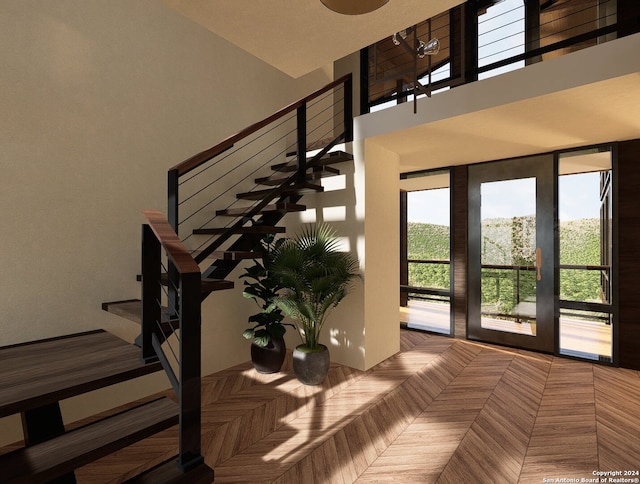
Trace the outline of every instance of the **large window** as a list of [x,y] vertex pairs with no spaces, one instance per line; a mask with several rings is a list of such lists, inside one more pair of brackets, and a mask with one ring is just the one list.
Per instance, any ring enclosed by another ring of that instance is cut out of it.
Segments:
[[450,297],[451,272],[450,267],[450,178],[448,169],[432,172],[404,175],[401,184],[405,201],[403,213],[406,249],[402,262],[404,271],[401,275],[402,298],[401,319],[408,327],[446,334],[451,334]]
[[612,279],[612,202],[611,151],[606,148],[561,154],[559,160],[559,252],[560,343],[560,353],[603,361],[611,361],[613,356]]
[[[479,13],[478,20],[478,68],[521,54],[525,52],[525,8],[523,0],[504,0]],[[518,61],[496,69],[479,74],[478,78],[483,79],[507,72],[524,66],[524,61]]]

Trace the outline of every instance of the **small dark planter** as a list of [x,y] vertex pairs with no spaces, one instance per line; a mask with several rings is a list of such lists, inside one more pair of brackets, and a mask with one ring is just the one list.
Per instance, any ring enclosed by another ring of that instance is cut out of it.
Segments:
[[322,383],[325,379],[328,373],[330,362],[330,354],[328,348],[320,344],[321,350],[311,352],[304,345],[300,345],[293,351],[293,366],[294,372],[299,381],[306,385],[317,385]]
[[252,342],[251,347],[251,359],[255,369],[260,373],[269,374],[279,372],[281,368],[286,355],[286,345],[284,339],[281,337],[275,337],[271,336],[271,342],[265,347],[261,347]]

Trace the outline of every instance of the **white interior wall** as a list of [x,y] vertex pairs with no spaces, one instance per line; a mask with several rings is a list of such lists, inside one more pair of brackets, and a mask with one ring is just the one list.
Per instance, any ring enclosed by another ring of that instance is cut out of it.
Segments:
[[[158,2],[62,0],[6,0],[0,3],[0,52],[4,63],[0,72],[0,136],[2,177],[0,203],[4,207],[0,246],[2,308],[0,312],[0,346],[103,327],[120,335],[131,335],[131,324],[101,310],[101,302],[139,298],[139,284],[134,280],[140,266],[140,210],[144,208],[166,210],[166,169],[333,80],[331,67],[294,80],[202,28]],[[203,309],[203,342],[207,372],[248,360],[248,343],[240,335],[253,308],[231,292],[212,298]],[[168,385],[165,378],[147,378],[142,381],[65,402],[62,410],[70,421]],[[13,441],[21,435],[16,418],[0,420],[0,444]],[[218,300],[223,302],[221,310],[211,307]]]

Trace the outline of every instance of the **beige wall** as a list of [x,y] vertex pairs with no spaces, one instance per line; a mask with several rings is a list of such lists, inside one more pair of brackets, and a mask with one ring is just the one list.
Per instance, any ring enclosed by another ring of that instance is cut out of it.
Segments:
[[[303,202],[307,207],[306,212],[289,216],[292,220],[287,225],[288,235],[293,236],[302,223],[326,222],[335,228],[342,241],[343,249],[351,252],[358,257],[363,278],[355,283],[351,291],[328,319],[323,330],[321,342],[329,346],[332,361],[359,369],[366,370],[399,351],[399,194],[398,155],[376,145],[359,141],[346,148],[354,153],[354,161],[333,165],[341,171],[340,176],[323,179],[324,192],[304,198]],[[286,341],[291,348],[299,342],[290,331]]]
[[[357,281],[348,295],[328,318],[321,336],[321,342],[329,347],[332,361],[362,370],[366,370],[399,351],[399,176],[398,155],[378,146],[360,141],[346,145],[346,150],[353,153],[355,161],[332,165],[340,170],[341,176],[322,179],[323,193],[305,196],[301,202],[307,206],[306,212],[288,215],[287,235],[292,237],[303,223],[328,222],[341,237],[343,250],[351,251],[359,260],[362,279]],[[335,62],[335,78],[352,71],[354,78],[354,112],[359,112],[358,102],[359,53]],[[301,343],[294,331],[288,331],[286,338],[289,348]]]
[[[331,68],[294,80],[201,28],[157,1],[105,0],[5,0],[0,3],[0,112],[0,147],[2,227],[0,234],[0,295],[0,346],[103,327],[120,335],[132,335],[129,323],[100,310],[101,302],[140,297],[138,284],[141,208],[166,209],[166,171],[171,166],[331,81]],[[240,336],[251,309],[237,292],[214,297],[205,305],[203,319],[206,370],[220,369],[248,359],[248,343]],[[91,413],[95,408],[128,399],[131,386],[65,403],[64,410],[70,420]],[[10,441],[15,435],[15,420],[0,420],[0,440]],[[149,390],[167,385],[165,379],[137,385]],[[213,307],[216,300],[225,302],[222,312]]]
[[365,368],[369,368],[399,351],[400,347],[399,304],[400,246],[400,224],[399,155],[368,141],[360,141],[353,144],[365,148],[361,157],[356,149],[356,166],[363,165],[364,177],[363,189],[364,193],[365,220],[363,241],[365,245],[365,338],[366,345]]
[[[363,201],[363,180],[357,173],[357,165],[354,161],[331,165],[340,170],[341,175],[323,179],[324,192],[305,196],[301,202],[307,206],[307,211],[288,215],[287,236],[294,236],[302,224],[320,222],[328,223],[334,228],[341,240],[343,250],[352,252],[359,259],[361,270],[364,269],[364,211],[357,205]],[[364,369],[365,355],[365,316],[364,312],[365,282],[357,279],[350,292],[328,318],[322,331],[320,342],[329,347],[332,361],[359,369]],[[300,339],[292,331],[288,331],[286,340],[289,347],[294,347],[300,344]]]

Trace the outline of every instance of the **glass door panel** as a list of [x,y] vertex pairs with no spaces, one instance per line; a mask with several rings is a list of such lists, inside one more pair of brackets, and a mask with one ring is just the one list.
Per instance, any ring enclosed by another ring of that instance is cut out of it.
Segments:
[[401,295],[400,320],[409,328],[423,330],[448,335],[452,334],[451,299],[450,242],[450,170],[433,171],[402,174],[400,184],[405,202],[401,215],[404,225],[401,236],[405,251],[401,250]]
[[469,167],[469,301],[468,338],[548,352],[554,352],[554,212],[553,156],[545,155],[521,159],[477,165]]
[[559,157],[559,298],[560,313],[559,322],[559,354],[607,362],[613,362],[613,309],[612,290],[613,248],[612,244],[613,226],[613,204],[612,155],[610,149],[600,148],[559,154]]
[[[482,239],[481,258],[481,327],[487,329],[536,336],[536,178],[516,179],[481,183],[481,235]],[[517,200],[517,203],[504,203],[508,200]]]

